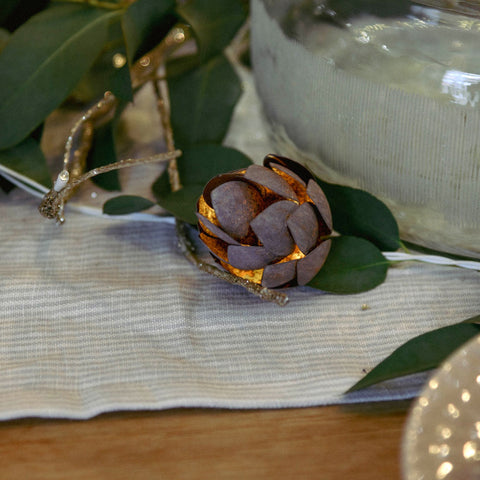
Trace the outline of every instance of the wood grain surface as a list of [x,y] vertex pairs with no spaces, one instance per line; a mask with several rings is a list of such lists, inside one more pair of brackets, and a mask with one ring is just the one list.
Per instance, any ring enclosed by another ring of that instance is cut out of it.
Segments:
[[400,444],[409,402],[385,402],[353,406],[333,406],[297,409],[248,411],[205,409],[180,409],[152,412],[130,412],[105,414],[86,421],[30,419],[22,419],[0,423],[0,480],[75,479],[101,480],[186,479],[377,479],[400,480],[399,460]]

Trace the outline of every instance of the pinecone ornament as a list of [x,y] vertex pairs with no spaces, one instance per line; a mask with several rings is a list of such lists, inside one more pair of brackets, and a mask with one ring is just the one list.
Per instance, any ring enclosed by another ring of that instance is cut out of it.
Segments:
[[198,223],[201,240],[220,264],[233,274],[268,288],[307,284],[318,272],[324,264],[330,248],[330,240],[326,239],[332,232],[332,219],[329,204],[322,190],[308,170],[293,160],[273,155],[266,155],[263,165],[252,165],[245,169],[214,177],[206,186],[198,202]]

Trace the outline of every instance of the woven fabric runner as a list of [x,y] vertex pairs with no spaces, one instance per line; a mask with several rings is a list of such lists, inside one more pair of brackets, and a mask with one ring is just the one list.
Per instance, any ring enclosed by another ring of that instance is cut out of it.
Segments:
[[0,198],[0,306],[0,418],[35,416],[85,418],[101,412],[119,409],[157,409],[180,406],[198,406],[240,408],[294,407],[349,401],[385,400],[413,396],[425,378],[409,378],[345,397],[341,394],[404,341],[422,332],[462,320],[478,313],[480,290],[479,273],[455,268],[410,263],[389,270],[387,282],[370,292],[348,296],[329,295],[306,287],[290,290],[290,301],[284,308],[260,300],[238,287],[233,287],[196,270],[178,251],[173,224],[98,218],[70,211],[62,228],[38,216],[36,200],[21,190]]

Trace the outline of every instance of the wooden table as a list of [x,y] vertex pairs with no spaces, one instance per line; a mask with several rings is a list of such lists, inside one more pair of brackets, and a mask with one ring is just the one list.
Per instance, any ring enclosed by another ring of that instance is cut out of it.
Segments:
[[349,479],[364,480],[381,479],[400,480],[399,461],[400,443],[409,402],[385,402],[352,406],[334,406],[300,409],[239,411],[196,409],[178,409],[154,412],[133,412],[105,414],[87,421],[23,419],[0,423],[0,480],[68,479],[113,480],[252,479]]

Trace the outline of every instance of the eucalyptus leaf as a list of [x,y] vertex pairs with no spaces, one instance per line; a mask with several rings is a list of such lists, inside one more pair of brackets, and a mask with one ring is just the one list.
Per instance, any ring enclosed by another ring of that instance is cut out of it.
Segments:
[[123,195],[107,200],[103,206],[103,213],[110,215],[124,215],[146,210],[150,208],[155,205],[155,203],[145,198],[139,196],[129,195]]
[[10,34],[6,29],[0,28],[0,53],[4,48],[9,40]]
[[[114,141],[113,126],[112,122],[109,122],[95,129],[92,145],[87,160],[87,166],[89,170],[112,163],[116,162],[117,158]],[[118,172],[116,169],[99,175],[92,178],[93,183],[102,188],[108,191],[121,190]]]
[[171,79],[176,76],[183,75],[195,68],[199,67],[202,63],[201,57],[196,53],[192,54],[169,58],[166,63],[167,67],[167,77]]
[[406,241],[402,241],[403,245],[408,249],[416,253],[421,253],[427,255],[440,256],[448,258],[453,260],[457,260],[462,261],[462,260],[471,261],[479,261],[479,257],[469,257],[469,256],[453,254],[449,252],[440,251],[438,250],[426,247]]
[[365,239],[349,236],[332,237],[331,249],[323,266],[316,276],[307,285],[331,293],[348,294],[358,293],[372,289],[384,282],[390,262],[384,257],[376,246]]
[[160,42],[174,25],[178,21],[174,11],[175,5],[175,0],[137,0],[129,6],[124,15],[122,20],[124,33],[126,41],[129,62],[132,63],[146,53]]
[[50,189],[52,184],[50,173],[48,169],[46,160],[42,151],[37,141],[30,137],[17,145],[7,150],[0,151],[0,164],[12,170],[28,177]]
[[176,192],[171,191],[167,172],[163,173],[153,185],[153,192],[160,206],[166,209],[176,217],[191,224],[197,223],[195,212],[198,199],[202,193],[203,189],[210,179],[219,174],[247,167],[252,163],[250,159],[237,150],[219,145],[213,144],[205,144],[192,146],[184,149],[182,156],[177,159],[177,163],[182,189]]
[[[126,60],[126,51],[121,23],[121,19],[118,18],[109,25],[108,34],[104,47],[92,66],[85,74],[72,92],[72,96],[79,102],[88,103],[101,97],[106,91],[110,91],[118,98],[127,101],[133,101],[133,94],[129,66]],[[124,59],[124,65],[122,66],[122,59]]]
[[458,348],[470,339],[480,333],[480,314],[463,322],[437,329],[420,335],[408,341],[397,349],[388,357],[379,364],[358,382],[349,389],[347,393],[362,389],[387,380],[436,368],[451,354]]
[[2,5],[0,9],[0,25],[4,25],[8,18],[21,2],[21,0],[2,0]]
[[344,235],[351,235],[365,238],[384,251],[394,251],[401,247],[397,222],[385,204],[372,195],[362,190],[344,186],[332,184],[317,179],[329,202],[332,212],[334,230]]
[[241,94],[241,87],[240,82],[228,60],[223,55],[219,55],[200,67],[180,76],[169,79],[169,89],[171,105],[171,120],[177,145],[181,148],[194,143],[204,143],[209,142],[220,143],[226,134],[235,105]]
[[102,49],[108,36],[109,24],[121,15],[121,10],[107,10],[72,4],[57,4],[37,14],[15,31],[10,40],[0,55],[0,123],[3,127],[0,131],[0,149],[11,147],[23,139],[43,121],[45,117],[65,99],[92,64]]
[[191,224],[195,224],[197,220],[195,213],[195,207],[198,199],[202,192],[202,186],[198,185],[186,185],[179,190],[174,192],[170,192],[164,196],[156,195],[158,204],[177,218]]
[[245,22],[247,15],[246,9],[243,6],[241,1],[237,0],[192,0],[179,4],[177,11],[182,18],[193,27],[194,34],[197,38],[200,54],[203,59],[207,59],[222,52],[231,41],[240,27]]
[[43,123],[41,123],[35,130],[34,129],[30,135],[30,137],[37,141],[39,145],[41,144],[41,140],[43,135],[45,124]]
[[48,4],[50,0],[1,0],[0,17],[0,25],[8,30],[12,32],[25,22],[32,16],[44,9]]

